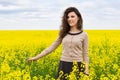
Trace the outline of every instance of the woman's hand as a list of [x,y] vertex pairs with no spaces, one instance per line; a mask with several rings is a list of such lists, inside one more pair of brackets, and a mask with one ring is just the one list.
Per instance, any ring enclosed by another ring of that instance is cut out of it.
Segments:
[[27,58],[26,61],[28,63],[36,60],[33,58]]
[[87,69],[85,69],[84,74],[88,76],[89,76],[89,70]]
[[88,64],[85,64],[85,69],[84,74],[88,76],[89,76],[89,71]]

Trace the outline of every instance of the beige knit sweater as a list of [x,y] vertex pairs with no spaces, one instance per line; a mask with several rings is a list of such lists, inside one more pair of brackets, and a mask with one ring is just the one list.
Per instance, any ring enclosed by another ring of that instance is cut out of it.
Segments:
[[85,63],[89,63],[88,48],[88,34],[85,32],[81,32],[77,33],[69,33],[62,39],[59,38],[59,37],[51,44],[53,45],[51,45],[47,48],[41,52],[42,53],[33,58],[37,59],[47,54],[52,52],[54,50],[62,43],[62,50],[63,48],[62,52],[62,55],[60,60],[62,61],[71,62],[75,61],[80,62],[84,61]]

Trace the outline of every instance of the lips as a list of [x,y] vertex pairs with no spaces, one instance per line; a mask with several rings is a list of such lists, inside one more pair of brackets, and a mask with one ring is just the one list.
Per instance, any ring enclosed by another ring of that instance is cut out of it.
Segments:
[[73,24],[73,22],[71,21],[69,21],[69,24]]
[[70,25],[74,23],[73,22],[69,22]]

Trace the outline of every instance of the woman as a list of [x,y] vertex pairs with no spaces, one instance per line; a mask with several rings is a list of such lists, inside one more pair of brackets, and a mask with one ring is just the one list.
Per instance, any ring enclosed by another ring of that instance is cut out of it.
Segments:
[[86,32],[83,32],[83,22],[82,17],[79,11],[74,7],[70,7],[66,9],[62,18],[62,22],[61,29],[59,33],[59,35],[55,42],[53,42],[53,44],[41,52],[41,53],[34,57],[26,59],[28,60],[26,61],[33,61],[37,60],[42,57],[48,54],[49,53],[50,53],[54,50],[62,43],[63,51],[62,50],[62,55],[60,59],[60,61],[57,77],[59,77],[59,72],[62,71],[63,71],[64,74],[70,74],[71,70],[72,72],[73,63],[74,61],[78,63],[79,71],[80,73],[81,71],[81,67],[79,67],[83,64],[80,62],[84,62],[85,64],[85,68],[84,73],[87,75],[89,75],[89,71],[88,66],[89,62],[88,49],[88,36]]

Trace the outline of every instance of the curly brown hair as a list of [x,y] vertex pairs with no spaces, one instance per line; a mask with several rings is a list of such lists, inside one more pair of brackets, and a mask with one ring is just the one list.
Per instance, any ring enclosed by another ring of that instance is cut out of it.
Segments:
[[82,30],[83,26],[83,20],[81,15],[77,8],[73,7],[70,7],[66,9],[63,15],[62,19],[62,23],[60,27],[60,31],[59,34],[60,38],[64,38],[65,35],[69,32],[70,28],[70,27],[67,21],[68,15],[70,12],[75,12],[75,13],[78,17],[79,19],[77,25],[77,29]]

